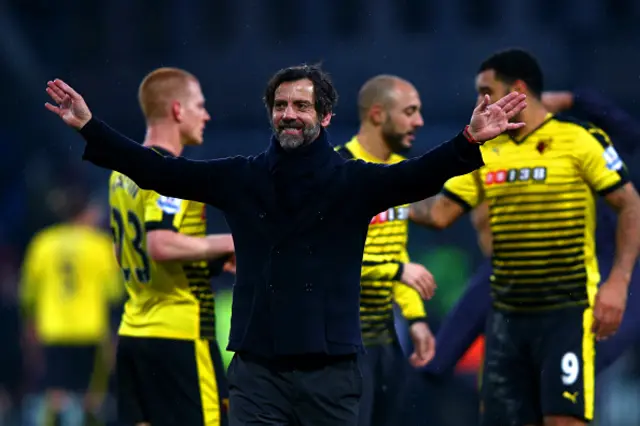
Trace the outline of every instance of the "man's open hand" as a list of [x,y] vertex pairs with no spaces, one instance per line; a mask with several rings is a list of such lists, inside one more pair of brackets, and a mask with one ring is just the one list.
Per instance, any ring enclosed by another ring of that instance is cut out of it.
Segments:
[[46,108],[57,115],[68,125],[78,130],[88,123],[92,117],[91,111],[89,109],[82,96],[60,79],[56,79],[47,83],[46,91],[56,105],[49,103],[45,103]]
[[492,139],[496,137],[507,130],[514,130],[522,127],[526,124],[522,122],[510,122],[510,120],[522,111],[526,106],[526,95],[516,92],[512,92],[491,105],[490,98],[487,94],[474,110],[469,125],[469,133],[477,142],[484,142]]

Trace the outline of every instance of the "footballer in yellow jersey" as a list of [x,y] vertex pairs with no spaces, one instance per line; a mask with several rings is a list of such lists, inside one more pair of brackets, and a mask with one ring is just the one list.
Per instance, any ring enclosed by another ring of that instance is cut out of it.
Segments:
[[[360,403],[359,426],[392,425],[404,422],[399,416],[406,401],[406,384],[408,364],[399,343],[395,330],[393,306],[395,302],[410,325],[410,332],[416,352],[409,358],[415,367],[425,365],[433,355],[434,341],[427,325],[424,303],[419,292],[405,284],[422,283],[428,299],[432,294],[434,285],[432,276],[422,265],[411,263],[407,252],[409,205],[403,205],[381,212],[371,220],[365,245],[361,275],[361,293],[360,312],[363,341],[368,351],[363,360],[363,393]],[[384,75],[371,78],[361,89],[358,101],[361,119],[361,127],[358,135],[344,145],[336,148],[344,158],[392,165],[406,159],[400,154],[411,146],[416,129],[422,126],[418,93],[410,83],[398,77]],[[385,389],[381,395],[376,389]]]
[[[140,189],[131,179],[117,172],[112,172],[109,184],[111,223],[117,255],[123,274],[128,295],[119,331],[120,339],[117,356],[118,400],[118,418],[128,424],[181,424],[215,426],[223,424],[228,391],[219,347],[215,338],[215,302],[210,280],[222,267],[220,260],[233,255],[233,242],[229,234],[207,236],[205,207],[203,203],[166,197],[153,191]],[[199,84],[195,77],[183,70],[171,68],[161,68],[150,73],[141,83],[139,97],[147,122],[147,136],[145,143],[160,155],[179,156],[185,145],[199,145],[202,141],[202,129],[209,118]]]
[[[111,342],[109,318],[111,309],[119,306],[124,295],[121,277],[113,255],[112,244],[108,234],[97,227],[101,216],[99,207],[90,203],[86,193],[68,188],[62,191],[52,190],[52,197],[59,198],[60,211],[65,217],[65,221],[39,231],[29,243],[23,263],[20,296],[24,312],[38,342],[42,346],[45,360],[44,386],[47,394],[46,409],[38,412],[38,416],[48,415],[54,418],[67,414],[74,404],[65,404],[64,400],[76,400],[80,407],[86,395],[95,389],[96,374],[108,368],[99,361]],[[39,424],[43,424],[44,418],[31,419]]]
[[[527,124],[522,132],[500,136],[481,147],[485,165],[476,172],[449,180],[440,195],[414,206],[416,215],[425,224],[438,227],[447,226],[463,213],[484,202],[488,204],[492,246],[492,283],[493,311],[488,322],[482,392],[484,425],[541,424],[568,425],[586,424],[593,418],[595,383],[595,337],[605,338],[616,331],[624,311],[630,275],[638,255],[640,200],[634,186],[628,181],[626,167],[606,134],[592,125],[549,114],[539,98],[543,88],[541,68],[531,55],[521,50],[508,50],[494,54],[479,69],[476,84],[479,95],[498,99],[502,92],[515,90],[526,93],[528,107],[517,119]],[[614,267],[606,282],[597,290],[601,279],[595,252],[595,198],[602,195],[618,212],[618,237]]]

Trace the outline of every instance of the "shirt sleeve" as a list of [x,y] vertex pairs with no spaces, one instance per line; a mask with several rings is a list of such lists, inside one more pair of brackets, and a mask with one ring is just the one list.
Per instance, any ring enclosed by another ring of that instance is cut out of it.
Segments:
[[385,281],[398,280],[401,274],[401,270],[402,266],[400,262],[394,261],[381,263],[377,262],[369,262],[364,260],[362,265],[361,274],[361,279],[367,281]]
[[593,127],[586,130],[578,140],[574,151],[582,174],[585,180],[593,190],[602,195],[606,195],[627,183],[629,180],[626,166],[614,147],[606,133],[597,127]]
[[441,193],[462,206],[466,211],[470,211],[482,202],[484,196],[480,181],[479,171],[475,171],[461,176],[457,176],[450,179],[445,183]]
[[395,302],[401,310],[403,317],[410,321],[427,318],[424,303],[418,292],[414,289],[400,282],[395,282],[393,288],[393,297]]
[[[426,312],[424,303],[418,292],[414,289],[398,281],[393,285],[393,299],[400,309],[404,318],[411,321],[426,319]],[[410,260],[406,247],[402,253],[400,258],[404,263],[408,263]],[[399,275],[403,272],[400,268]]]
[[189,201],[170,197],[164,196],[152,191],[148,191],[145,195],[145,211],[144,216],[145,228],[147,232],[155,230],[170,230],[178,232],[186,211]]

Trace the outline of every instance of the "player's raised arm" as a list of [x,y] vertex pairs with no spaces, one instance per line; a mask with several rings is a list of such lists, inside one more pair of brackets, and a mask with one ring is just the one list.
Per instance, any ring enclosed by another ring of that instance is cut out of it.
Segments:
[[542,93],[542,102],[551,112],[561,112],[565,110],[573,110],[606,132],[611,134],[617,150],[624,156],[632,156],[640,139],[640,122],[613,101],[597,90],[585,88],[573,91],[547,92]]
[[57,115],[69,126],[79,131],[87,143],[83,158],[100,167],[118,171],[128,176],[142,189],[151,189],[168,196],[204,202],[222,208],[231,191],[229,185],[235,181],[233,174],[243,160],[239,158],[235,158],[201,161],[166,157],[127,138],[93,116],[82,96],[62,80],[49,81],[46,90],[55,104],[46,103],[44,107]]
[[437,194],[448,179],[469,173],[484,165],[479,147],[483,143],[506,131],[521,128],[525,123],[508,121],[526,107],[525,95],[513,92],[490,105],[488,96],[483,99],[474,110],[470,123],[465,130],[451,140],[419,157],[392,165],[359,164],[367,181],[362,190],[374,213],[393,206],[418,201]]

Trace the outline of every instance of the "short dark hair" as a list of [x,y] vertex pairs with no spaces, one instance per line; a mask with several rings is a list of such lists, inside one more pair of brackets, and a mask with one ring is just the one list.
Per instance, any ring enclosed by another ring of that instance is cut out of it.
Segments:
[[332,114],[338,100],[338,93],[334,87],[329,74],[324,71],[319,64],[313,65],[301,64],[303,65],[293,66],[279,70],[269,81],[266,88],[263,100],[269,114],[272,112],[275,98],[275,92],[282,83],[308,79],[313,83],[314,89],[314,104],[319,117],[323,117],[328,114]]
[[71,184],[62,184],[51,189],[48,194],[48,200],[49,206],[54,214],[59,220],[66,221],[70,221],[75,219],[89,207],[91,200],[91,195],[87,186],[80,183],[75,183]]
[[478,72],[479,73],[489,70],[494,70],[496,74],[496,78],[506,83],[510,84],[518,80],[525,82],[532,94],[539,97],[544,89],[543,73],[537,60],[533,55],[523,49],[512,48],[494,53],[480,65]]

